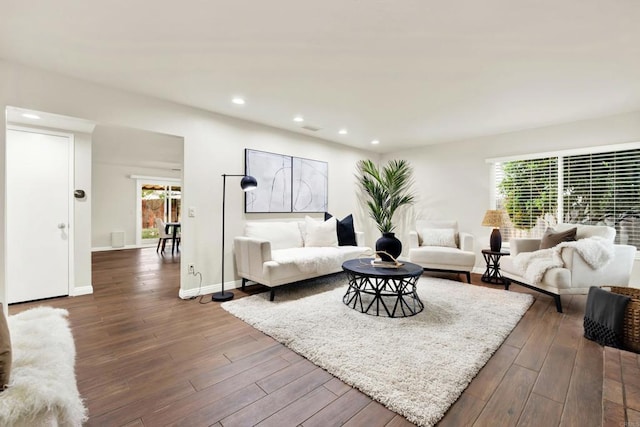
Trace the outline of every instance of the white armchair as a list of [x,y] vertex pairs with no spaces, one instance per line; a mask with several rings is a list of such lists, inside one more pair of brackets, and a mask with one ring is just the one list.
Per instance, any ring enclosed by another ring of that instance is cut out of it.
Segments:
[[[635,246],[613,244],[613,259],[601,268],[592,268],[579,253],[576,247],[562,247],[559,252],[561,260],[556,259],[560,266],[549,268],[544,272],[539,280],[533,281],[516,258],[518,254],[525,252],[530,253],[539,250],[541,239],[511,239],[510,244],[510,256],[501,257],[501,273],[507,290],[513,282],[548,295],[554,298],[558,312],[562,312],[561,295],[580,294],[587,294],[591,286],[613,285],[618,286],[628,286],[636,250]],[[597,236],[601,237],[612,243],[615,237],[616,231],[613,227],[571,224],[561,224],[556,227],[556,231],[564,231],[577,226],[576,240]]]
[[458,225],[456,220],[438,221],[417,220],[416,225],[416,230],[409,233],[409,261],[422,266],[425,271],[436,271],[466,274],[467,282],[470,283],[470,273],[474,266],[476,255],[474,251],[474,238],[471,234],[458,231]]

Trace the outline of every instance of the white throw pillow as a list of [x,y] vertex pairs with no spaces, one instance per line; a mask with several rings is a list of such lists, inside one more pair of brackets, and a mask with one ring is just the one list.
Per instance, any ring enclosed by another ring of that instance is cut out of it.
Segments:
[[303,242],[301,233],[297,222],[266,222],[247,222],[245,226],[245,236],[248,237],[266,240],[270,242],[272,250],[303,247]]
[[305,242],[304,243],[305,247],[337,247],[338,245],[337,233],[336,229],[337,225],[335,217],[330,218],[326,221],[317,221],[310,217],[306,216],[305,218],[306,232]]
[[432,246],[451,247],[456,248],[457,246],[455,240],[455,229],[446,229],[424,228],[421,233],[422,242],[422,246]]

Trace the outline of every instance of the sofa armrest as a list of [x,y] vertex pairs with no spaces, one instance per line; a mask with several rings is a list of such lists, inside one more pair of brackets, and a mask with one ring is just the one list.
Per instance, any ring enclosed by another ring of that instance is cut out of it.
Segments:
[[364,247],[364,232],[360,231],[355,231],[356,245],[360,247]]
[[419,240],[418,233],[415,231],[410,231],[409,234],[409,248],[411,249],[420,247],[419,246]]
[[541,239],[527,238],[520,238],[516,239],[513,239],[509,241],[510,247],[510,253],[512,257],[520,253],[525,252],[532,252],[538,250],[540,246]]
[[[609,285],[622,286],[628,286],[634,261],[636,250],[635,246],[615,244],[614,247],[614,259],[604,267],[596,270],[589,266],[578,252],[574,250],[566,251],[574,248],[564,248],[563,258],[565,261],[565,266],[571,270],[571,277],[572,287],[583,287]],[[565,258],[568,254],[571,258],[569,262]]]
[[261,239],[239,236],[234,238],[234,251],[238,275],[245,278],[253,278],[263,276],[263,264],[272,260],[271,251],[271,245],[269,241]]
[[462,251],[473,252],[475,248],[474,247],[474,237],[472,234],[464,232],[460,232],[458,233],[459,241],[459,246]]

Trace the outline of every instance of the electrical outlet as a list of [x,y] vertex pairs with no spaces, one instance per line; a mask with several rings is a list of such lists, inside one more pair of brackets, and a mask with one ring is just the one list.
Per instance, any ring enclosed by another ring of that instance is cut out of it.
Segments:
[[193,263],[189,263],[188,266],[188,273],[191,274],[195,274],[195,264]]

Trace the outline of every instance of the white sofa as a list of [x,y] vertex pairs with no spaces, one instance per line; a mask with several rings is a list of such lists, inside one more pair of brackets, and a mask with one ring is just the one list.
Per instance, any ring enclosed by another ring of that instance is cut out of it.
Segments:
[[[371,256],[372,252],[370,248],[362,246],[364,237],[363,232],[355,232],[357,246],[338,246],[335,228],[335,219],[324,222],[316,221],[324,230],[316,228],[316,224],[306,221],[277,222],[259,221],[246,223],[244,236],[239,236],[234,239],[234,250],[237,272],[242,279],[242,289],[249,280],[271,288],[270,300],[273,301],[276,287],[295,282],[335,273],[342,271],[342,263],[347,260],[359,257]],[[310,233],[306,233],[311,225],[314,229]],[[333,229],[328,229],[328,224],[333,224]]]
[[[554,297],[557,311],[562,313],[561,295],[578,294],[587,294],[591,286],[613,285],[618,286],[628,286],[636,250],[635,246],[612,244],[613,258],[603,267],[595,269],[589,265],[579,253],[576,247],[570,247],[575,242],[570,242],[565,248],[563,242],[558,246],[561,260],[556,261],[561,265],[557,267],[547,269],[537,283],[532,282],[516,258],[518,254],[525,252],[531,253],[539,250],[541,239],[511,239],[510,244],[510,256],[504,256],[500,259],[502,276],[507,290],[511,281]],[[606,226],[567,224],[559,224],[554,230],[561,232],[577,227],[576,240],[597,236],[613,244],[617,232],[614,228]]]

